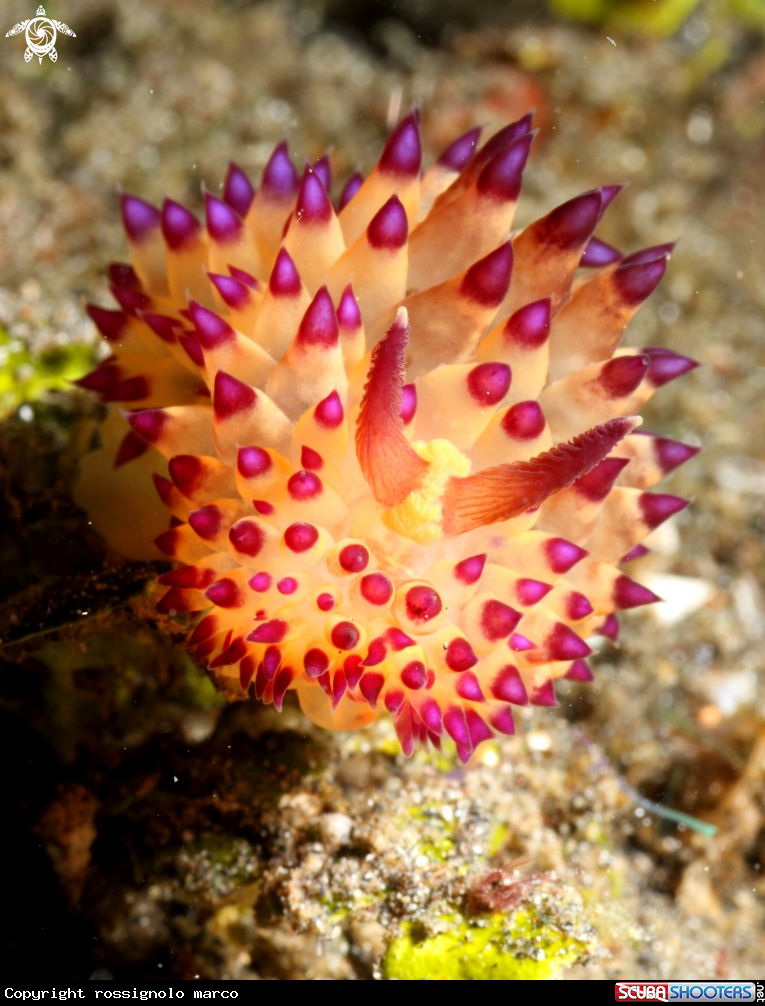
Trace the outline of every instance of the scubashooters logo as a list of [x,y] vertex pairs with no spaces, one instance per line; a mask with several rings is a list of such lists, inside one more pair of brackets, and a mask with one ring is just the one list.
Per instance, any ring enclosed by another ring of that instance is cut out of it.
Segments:
[[760,1000],[759,991],[755,982],[734,981],[700,982],[684,981],[680,982],[615,982],[615,1000],[621,1002],[641,1000],[651,1002],[720,1002],[724,1001],[753,1002]]
[[25,61],[29,62],[35,55],[39,57],[39,62],[42,63],[43,58],[46,54],[54,63],[58,57],[55,45],[58,33],[76,37],[75,33],[65,24],[47,17],[44,7],[40,5],[34,18],[18,23],[6,33],[6,37],[16,35],[25,32],[27,48],[24,54]]

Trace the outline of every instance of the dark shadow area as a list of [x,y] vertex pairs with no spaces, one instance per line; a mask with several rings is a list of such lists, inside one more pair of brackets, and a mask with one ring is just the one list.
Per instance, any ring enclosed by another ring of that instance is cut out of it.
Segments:
[[373,45],[377,44],[377,26],[387,20],[396,20],[408,26],[417,36],[419,41],[428,45],[438,45],[445,27],[452,26],[471,28],[494,26],[509,27],[551,20],[546,4],[537,0],[512,0],[506,3],[499,0],[487,0],[473,4],[465,0],[360,0],[329,0],[325,8],[326,27],[351,29]]
[[86,980],[93,969],[91,954],[95,933],[87,921],[69,914],[61,887],[40,839],[33,830],[37,818],[62,777],[62,767],[49,746],[39,734],[13,715],[0,711],[0,759],[6,768],[3,781],[3,826],[1,839],[3,910],[0,914],[0,955],[4,976],[28,982],[33,978],[69,982]]

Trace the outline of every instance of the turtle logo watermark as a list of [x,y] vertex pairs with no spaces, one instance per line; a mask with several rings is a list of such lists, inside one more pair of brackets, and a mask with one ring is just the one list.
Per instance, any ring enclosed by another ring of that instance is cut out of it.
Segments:
[[75,33],[65,24],[47,17],[44,7],[40,5],[34,18],[18,23],[6,33],[6,37],[25,32],[27,47],[23,58],[28,62],[36,55],[41,63],[46,53],[54,63],[58,57],[55,47],[58,32],[71,36],[76,37]]

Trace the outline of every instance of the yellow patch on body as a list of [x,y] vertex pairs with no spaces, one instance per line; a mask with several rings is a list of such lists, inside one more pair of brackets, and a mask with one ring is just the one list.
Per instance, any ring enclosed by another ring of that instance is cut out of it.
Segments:
[[381,514],[382,523],[389,529],[422,545],[442,537],[442,501],[447,481],[451,477],[465,477],[470,473],[471,461],[449,440],[438,439],[426,444],[421,441],[413,442],[412,447],[430,466],[419,488],[408,495],[403,502]]

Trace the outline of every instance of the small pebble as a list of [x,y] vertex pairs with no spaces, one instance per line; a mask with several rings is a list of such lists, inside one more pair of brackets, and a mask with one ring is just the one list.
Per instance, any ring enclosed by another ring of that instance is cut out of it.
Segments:
[[348,816],[341,813],[325,813],[320,816],[320,832],[323,845],[330,849],[336,849],[348,843],[353,827],[353,820]]
[[549,735],[542,731],[532,731],[527,735],[526,740],[528,748],[532,751],[541,752],[546,752],[550,750],[552,745],[552,741]]

